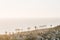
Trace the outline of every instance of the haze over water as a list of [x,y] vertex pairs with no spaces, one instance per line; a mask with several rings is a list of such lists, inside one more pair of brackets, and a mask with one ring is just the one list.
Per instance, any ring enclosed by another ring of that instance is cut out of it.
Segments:
[[[31,29],[34,29],[34,26],[37,26],[37,28],[43,28],[43,27],[40,27],[41,25],[47,25],[47,27],[50,27],[51,23],[53,26],[55,26],[57,25],[60,24],[60,19],[59,18],[41,18],[39,19],[39,18],[33,19],[31,18],[29,19],[27,18],[27,19],[22,18],[22,19],[12,19],[11,17],[10,19],[0,19],[0,33],[5,33],[6,30],[7,32],[15,32],[15,29],[19,28],[19,29],[23,29],[23,31],[26,31],[27,30],[27,27],[30,27]],[[22,30],[21,31],[22,31]]]

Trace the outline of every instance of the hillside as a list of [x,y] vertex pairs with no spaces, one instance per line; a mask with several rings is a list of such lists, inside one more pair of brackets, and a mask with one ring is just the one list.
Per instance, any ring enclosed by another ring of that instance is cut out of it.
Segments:
[[60,25],[59,25],[57,26],[56,26],[52,28],[50,28],[40,29],[29,31],[24,32],[20,32],[19,34],[24,35],[29,35],[30,34],[34,35],[41,34],[39,35],[44,34],[51,32],[58,31],[56,30],[60,31]]
[[20,32],[12,34],[6,35],[8,34],[4,35],[0,35],[0,39],[3,40],[28,40],[26,39],[31,40],[40,40],[38,39],[47,40],[45,39],[52,40],[50,39],[54,40],[58,38],[60,40],[60,25],[59,25],[57,26],[56,26],[52,28],[40,29],[32,30],[32,31]]

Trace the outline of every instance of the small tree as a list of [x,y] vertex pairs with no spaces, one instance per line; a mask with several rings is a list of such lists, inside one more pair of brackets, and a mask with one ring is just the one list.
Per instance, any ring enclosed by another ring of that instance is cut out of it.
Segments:
[[37,27],[37,26],[34,27],[36,31]]
[[30,27],[27,28],[29,32],[30,28]]
[[7,35],[7,31],[6,30],[5,35]]
[[49,26],[52,27],[52,25]]

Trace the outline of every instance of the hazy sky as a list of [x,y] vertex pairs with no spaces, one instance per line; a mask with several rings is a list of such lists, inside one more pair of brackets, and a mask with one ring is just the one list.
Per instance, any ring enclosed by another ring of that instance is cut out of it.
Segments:
[[[60,22],[59,20],[60,20],[59,18],[60,18],[60,0],[0,0],[0,28],[1,30],[0,30],[0,33],[3,33],[5,30],[12,31],[12,30],[15,30],[13,28],[16,28],[17,27],[18,28],[16,25],[18,24],[20,25],[21,23],[22,27],[24,27],[24,26],[32,26],[32,25],[37,25],[37,24],[48,24],[49,23],[49,24],[54,24],[55,25],[55,24],[60,24],[59,22]],[[46,21],[46,19],[45,18],[47,18],[48,21]],[[44,20],[40,18],[44,18]],[[34,19],[36,20],[33,22]],[[49,18],[52,20],[49,20]],[[25,19],[26,21],[24,21]],[[53,21],[54,19],[55,21]],[[39,20],[37,21],[37,20]],[[44,21],[45,20],[45,22]],[[31,21],[29,22],[29,21]],[[30,22],[32,22],[30,23]],[[46,22],[48,22],[46,23]],[[25,25],[25,24],[27,24]],[[11,25],[13,25],[11,26]],[[1,32],[1,31],[3,31]],[[58,18],[58,19],[57,19]],[[40,19],[41,19],[41,20]],[[43,21],[42,21],[43,20]],[[11,21],[11,22],[10,22]],[[34,23],[35,22],[35,23]],[[11,30],[12,29],[12,30]]]
[[60,0],[0,0],[0,18],[41,18],[44,17],[42,18],[49,17],[60,17]]

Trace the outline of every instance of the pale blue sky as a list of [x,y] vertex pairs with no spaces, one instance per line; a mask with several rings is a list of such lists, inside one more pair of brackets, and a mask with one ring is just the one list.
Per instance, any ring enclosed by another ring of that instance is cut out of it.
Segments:
[[[1,30],[0,30],[0,33],[4,33],[4,31],[13,31],[15,28],[19,28],[21,26],[21,27],[24,27],[25,26],[26,27],[26,26],[29,27],[29,26],[33,26],[38,24],[47,24],[47,25],[53,24],[53,25],[60,24],[59,22],[60,22],[59,20],[60,20],[60,0],[0,0],[0,28]],[[19,24],[20,26],[17,27],[16,25]],[[52,18],[50,21],[49,18]],[[47,18],[47,22],[45,18]],[[35,18],[35,21],[34,21],[34,18]],[[43,18],[42,20],[41,18]],[[10,21],[12,21],[10,22]],[[58,19],[57,19],[58,18]],[[14,20],[15,19],[15,20]],[[26,20],[25,19],[26,19]],[[41,19],[41,20],[40,19]],[[43,19],[44,19],[44,20]],[[25,21],[24,20],[25,20]],[[43,20],[43,21],[42,21]],[[44,20],[45,20],[45,21]],[[54,21],[55,20],[55,21]],[[29,22],[30,21],[30,22]],[[33,21],[34,21],[34,22]],[[20,25],[21,24],[21,25]]]

